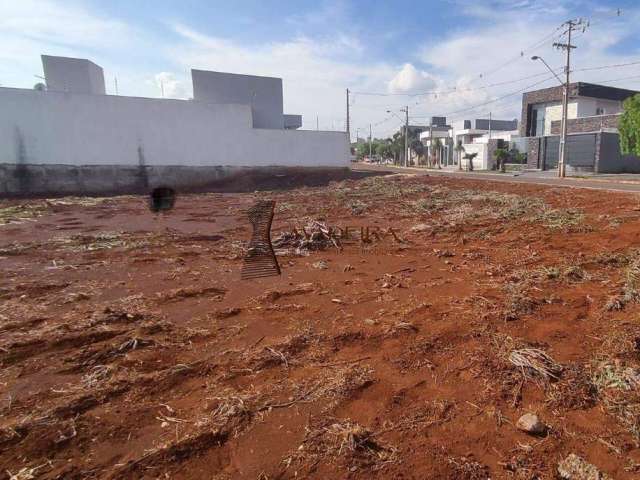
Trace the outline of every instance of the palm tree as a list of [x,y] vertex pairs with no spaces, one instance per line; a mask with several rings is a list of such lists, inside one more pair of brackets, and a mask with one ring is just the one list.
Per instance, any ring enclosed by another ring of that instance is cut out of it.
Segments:
[[413,141],[412,142],[410,147],[417,157],[418,165],[420,165],[420,160],[424,152],[424,147],[421,141],[417,139]]
[[473,160],[478,154],[476,151],[475,153],[465,154],[463,158],[467,160],[468,160],[468,169],[469,171],[473,171]]
[[505,164],[507,159],[509,155],[507,150],[503,148],[498,148],[497,150],[496,148],[494,155],[497,163],[497,167],[500,172],[505,173],[506,169],[506,165]]
[[441,169],[440,155],[442,147],[442,142],[440,138],[437,137],[432,139],[433,148],[434,152],[435,162],[437,165],[438,169]]
[[456,145],[454,149],[457,155],[458,165],[458,169],[462,171],[462,164],[461,159],[462,161],[462,155],[465,151],[465,149],[462,143],[462,140],[458,140]]

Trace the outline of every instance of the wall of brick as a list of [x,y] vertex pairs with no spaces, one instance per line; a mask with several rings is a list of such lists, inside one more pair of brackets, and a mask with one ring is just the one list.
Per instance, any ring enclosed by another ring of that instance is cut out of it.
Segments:
[[[611,115],[604,115],[588,117],[584,117],[573,119],[569,119],[567,125],[568,133],[579,133],[596,132],[601,130],[604,128],[618,128],[620,114],[615,114]],[[561,132],[561,121],[553,121],[551,125],[551,133],[558,136]]]
[[[521,136],[529,136],[530,130],[529,128],[530,105],[534,104],[552,102],[557,102],[562,101],[563,95],[563,86],[557,86],[530,92],[523,94],[521,119],[519,131]],[[570,99],[577,96],[578,83],[574,83],[570,85]]]
[[527,140],[527,168],[536,169],[541,168],[540,163],[540,137],[528,137]]

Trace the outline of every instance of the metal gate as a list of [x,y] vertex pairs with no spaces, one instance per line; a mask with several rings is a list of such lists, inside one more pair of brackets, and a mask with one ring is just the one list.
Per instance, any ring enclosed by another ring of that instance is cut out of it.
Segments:
[[[588,169],[593,168],[595,164],[596,142],[596,134],[582,134],[580,135],[571,135],[567,137],[566,154],[567,165],[583,169]],[[544,169],[548,170],[557,168],[559,157],[559,137],[544,137]]]
[[544,169],[548,170],[557,168],[559,159],[559,137],[545,137],[544,152]]
[[568,137],[567,142],[567,164],[573,167],[583,169],[593,169],[595,164],[596,144],[596,134],[585,134],[583,135],[573,135]]

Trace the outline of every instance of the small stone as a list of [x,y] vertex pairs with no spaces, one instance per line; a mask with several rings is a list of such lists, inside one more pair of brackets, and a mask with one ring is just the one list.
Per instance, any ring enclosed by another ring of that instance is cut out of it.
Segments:
[[364,320],[364,323],[368,325],[376,325],[378,322],[374,319],[368,318]]
[[416,233],[428,231],[430,227],[428,224],[415,224],[411,229],[411,231]]
[[318,269],[327,269],[329,268],[327,262],[321,260],[312,264],[312,267]]
[[531,434],[541,434],[545,432],[547,428],[545,424],[541,421],[537,415],[529,413],[521,416],[517,422],[516,427],[521,430]]
[[572,453],[558,464],[558,472],[561,479],[566,480],[612,480],[611,477],[601,472],[593,465],[587,462],[580,457]]
[[383,289],[387,289],[392,287],[392,285],[388,282],[384,282],[382,286]]

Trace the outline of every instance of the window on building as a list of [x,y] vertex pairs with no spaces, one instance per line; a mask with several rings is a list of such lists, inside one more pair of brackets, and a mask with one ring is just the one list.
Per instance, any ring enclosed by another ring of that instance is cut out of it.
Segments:
[[543,136],[545,127],[545,108],[544,107],[540,108],[534,108],[532,114],[533,112],[532,119],[532,129],[531,136]]
[[600,107],[598,107],[597,106],[595,115],[604,115],[604,108]]

